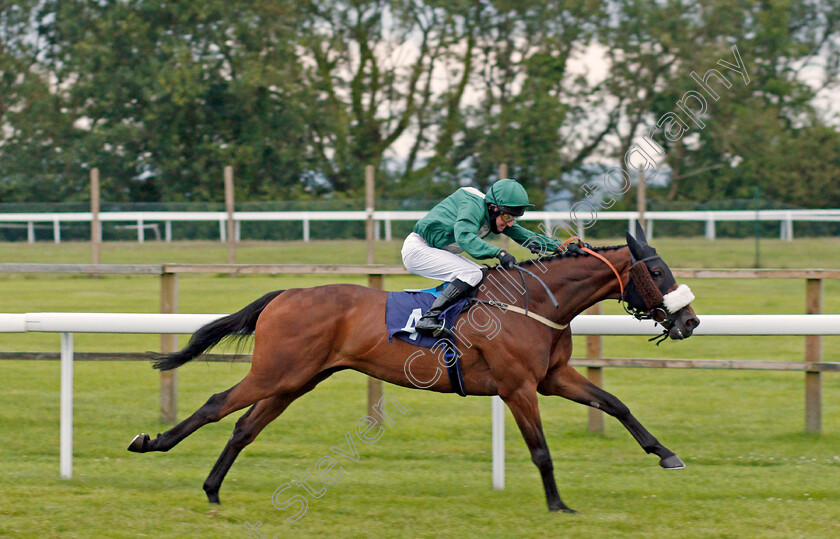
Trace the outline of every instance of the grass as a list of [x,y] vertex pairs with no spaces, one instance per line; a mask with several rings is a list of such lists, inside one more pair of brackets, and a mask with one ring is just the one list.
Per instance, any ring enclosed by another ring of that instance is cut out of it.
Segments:
[[[823,375],[823,435],[803,434],[803,377],[800,373],[607,369],[605,386],[625,402],[649,430],[687,462],[685,471],[662,471],[612,418],[603,436],[587,433],[585,408],[557,398],[541,398],[542,419],[562,496],[580,515],[547,514],[539,476],[509,413],[506,428],[507,486],[502,492],[490,489],[490,401],[386,387],[405,407],[379,441],[368,445],[354,439],[360,458],[356,463],[337,456],[344,473],[319,499],[308,495],[309,509],[296,523],[286,522],[296,508],[280,510],[271,504],[272,494],[296,474],[314,473],[315,463],[335,446],[347,447],[344,436],[366,412],[366,380],[359,373],[339,372],[273,422],[241,456],[224,482],[221,507],[207,505],[201,486],[240,414],[201,429],[167,454],[135,455],[124,448],[138,431],[155,433],[168,427],[158,422],[159,375],[144,363],[80,362],[75,366],[74,478],[61,481],[58,472],[58,364],[53,362],[3,361],[0,397],[0,535],[81,537],[194,536],[247,536],[245,522],[263,521],[262,536],[430,537],[435,536],[539,537],[547,535],[621,537],[834,537],[840,535],[840,407],[836,406],[840,377]],[[159,282],[151,276],[101,277],[0,275],[3,312],[43,311],[157,312]],[[804,308],[804,284],[797,280],[691,280],[699,313],[802,313]],[[606,355],[801,360],[803,338],[700,338],[654,347],[641,338],[605,338]],[[361,283],[364,279],[309,276],[180,276],[180,312],[231,312],[269,290],[339,281]],[[352,242],[244,244],[236,257],[242,263],[364,262],[364,245]],[[672,267],[750,267],[752,242],[693,240],[653,241]],[[106,244],[102,257],[104,263],[225,262],[225,246],[213,243],[141,244]],[[194,363],[179,369],[179,407],[182,417],[199,407],[209,396],[240,381],[248,365]],[[774,267],[840,267],[840,240],[764,241],[761,258]],[[90,262],[86,244],[0,244],[0,257],[7,262]],[[141,351],[158,347],[156,336],[77,335],[78,351]],[[59,337],[48,334],[0,334],[0,350],[57,350]],[[840,312],[838,283],[826,282],[824,312]],[[380,245],[376,261],[398,264],[398,242]],[[394,289],[424,285],[419,277],[388,277],[386,287]],[[825,361],[839,361],[835,338],[823,343]],[[620,312],[607,304],[604,312]]]

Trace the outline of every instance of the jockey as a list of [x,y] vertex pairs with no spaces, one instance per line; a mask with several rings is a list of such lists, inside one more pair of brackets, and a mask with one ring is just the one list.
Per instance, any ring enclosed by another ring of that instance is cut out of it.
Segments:
[[515,222],[531,204],[524,188],[515,179],[504,179],[495,183],[486,194],[472,187],[461,188],[438,204],[416,224],[412,232],[405,240],[401,253],[405,267],[414,274],[450,283],[436,299],[431,307],[416,324],[415,331],[425,335],[439,336],[445,328],[438,319],[447,308],[470,294],[483,278],[481,265],[457,255],[464,251],[475,259],[498,258],[503,269],[511,269],[516,262],[515,256],[483,240],[489,233],[504,234],[520,244],[527,244],[531,250],[544,252],[556,250],[561,245],[551,238],[531,232]]

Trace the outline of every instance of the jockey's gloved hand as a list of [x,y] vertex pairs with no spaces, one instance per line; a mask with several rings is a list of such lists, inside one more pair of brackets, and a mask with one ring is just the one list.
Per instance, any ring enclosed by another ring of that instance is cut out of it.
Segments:
[[565,252],[572,253],[583,254],[582,247],[588,248],[589,249],[593,249],[592,245],[585,243],[581,245],[577,243],[572,243],[567,246]]
[[497,255],[497,257],[500,261],[500,265],[505,269],[511,269],[517,262],[515,257],[506,251],[502,250]]
[[528,244],[528,246],[527,246],[531,253],[536,254],[542,255],[546,252],[545,248],[538,242],[533,242]]

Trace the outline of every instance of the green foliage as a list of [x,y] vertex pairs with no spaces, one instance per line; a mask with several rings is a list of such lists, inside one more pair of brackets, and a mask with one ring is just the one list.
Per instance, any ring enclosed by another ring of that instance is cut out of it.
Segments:
[[[235,166],[238,201],[362,197],[364,166],[376,166],[380,194],[392,198],[441,198],[465,182],[483,188],[498,176],[501,163],[526,186],[537,205],[552,191],[575,186],[566,175],[599,158],[621,164],[627,151],[696,84],[688,74],[706,72],[738,46],[752,79],[748,87],[738,80],[720,101],[709,103],[705,127],[678,141],[661,140],[672,179],[662,198],[694,201],[741,196],[755,185],[792,205],[837,205],[836,171],[838,136],[835,119],[821,115],[815,100],[837,87],[840,68],[840,5],[830,0],[773,2],[724,0],[709,2],[612,0],[608,2],[544,0],[526,3],[498,0],[442,2],[431,0],[294,2],[286,0],[234,3],[212,0],[192,2],[15,0],[4,3],[0,15],[0,196],[3,201],[82,201],[88,198],[87,177],[92,166],[100,168],[103,198],[109,201],[222,201],[222,167]],[[593,73],[591,62],[601,54],[607,73]]]

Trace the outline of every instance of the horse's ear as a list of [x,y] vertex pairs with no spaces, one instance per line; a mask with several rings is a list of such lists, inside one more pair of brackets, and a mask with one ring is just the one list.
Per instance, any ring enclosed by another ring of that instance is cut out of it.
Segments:
[[627,244],[630,250],[633,262],[646,258],[645,251],[643,245],[638,242],[628,231],[626,237]]
[[645,233],[643,228],[637,219],[635,225],[635,238],[640,244],[647,245],[648,243]]

